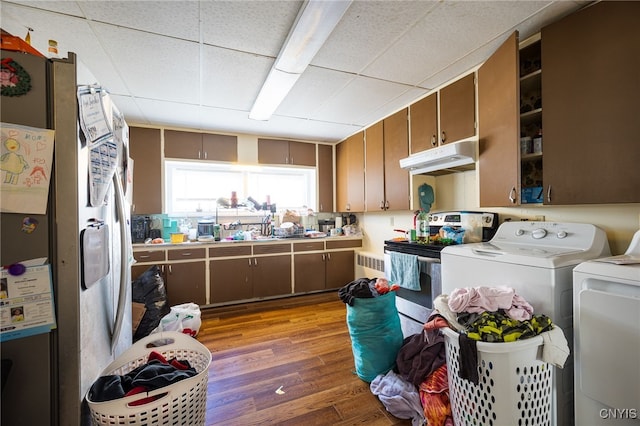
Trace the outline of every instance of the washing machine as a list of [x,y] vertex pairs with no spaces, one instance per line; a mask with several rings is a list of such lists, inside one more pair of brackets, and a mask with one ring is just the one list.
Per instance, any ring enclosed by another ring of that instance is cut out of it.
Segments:
[[[448,246],[441,251],[442,292],[449,295],[456,288],[486,286],[509,286],[532,305],[535,314],[544,314],[551,318],[555,325],[561,327],[571,350],[573,338],[573,269],[582,262],[611,255],[608,241],[604,231],[592,224],[527,221],[512,221],[501,224],[493,238],[487,242]],[[560,426],[574,425],[573,398],[573,358],[570,354],[563,369],[554,368],[552,375],[553,396],[550,424]]]
[[640,426],[640,230],[635,233],[626,254],[582,263],[574,269],[574,331],[575,401],[576,425]]

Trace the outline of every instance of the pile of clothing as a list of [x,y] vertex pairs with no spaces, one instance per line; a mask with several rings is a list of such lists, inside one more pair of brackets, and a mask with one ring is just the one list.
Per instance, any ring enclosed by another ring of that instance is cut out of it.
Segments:
[[[168,360],[159,352],[151,351],[146,363],[141,365],[124,375],[107,375],[99,377],[93,384],[88,393],[87,398],[94,402],[104,402],[138,394],[143,394],[172,384],[197,375],[195,368],[191,367],[189,361],[172,358]],[[163,394],[149,397],[145,397],[130,404],[131,405],[140,405],[148,403],[162,396]]]
[[399,418],[411,419],[414,426],[452,426],[453,422],[449,398],[448,375],[444,338],[439,329],[446,327],[459,332],[459,376],[474,383],[478,384],[478,371],[476,342],[511,342],[541,335],[544,341],[542,360],[562,369],[569,354],[569,348],[561,328],[554,325],[550,318],[542,314],[535,314],[531,305],[510,287],[474,287],[456,289],[449,295],[439,295],[434,301],[434,310],[424,325],[422,332],[405,338],[396,358],[396,367],[387,373],[378,375],[371,383],[370,388],[391,414]]

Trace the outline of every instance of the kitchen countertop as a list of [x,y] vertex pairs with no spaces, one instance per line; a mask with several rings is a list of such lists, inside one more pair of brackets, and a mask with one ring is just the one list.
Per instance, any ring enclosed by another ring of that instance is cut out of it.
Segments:
[[354,240],[361,240],[363,236],[329,236],[325,237],[282,238],[263,238],[251,240],[232,240],[210,241],[191,241],[179,243],[172,243],[168,241],[161,243],[152,244],[138,243],[134,243],[132,247],[135,249],[165,248],[169,247],[182,248],[193,246],[211,246],[225,244],[239,244],[244,243],[248,244],[289,243],[319,241]]

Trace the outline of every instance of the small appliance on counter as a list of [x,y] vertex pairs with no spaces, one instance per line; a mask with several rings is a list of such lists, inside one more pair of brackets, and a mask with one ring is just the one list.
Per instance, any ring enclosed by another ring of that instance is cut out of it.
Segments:
[[131,220],[131,231],[132,243],[143,243],[148,238],[150,238],[150,234],[151,220],[149,216],[133,216]]
[[208,240],[212,239],[215,241],[220,241],[220,225],[216,224],[213,220],[209,219],[202,219],[198,221],[197,230],[197,236],[198,240]]

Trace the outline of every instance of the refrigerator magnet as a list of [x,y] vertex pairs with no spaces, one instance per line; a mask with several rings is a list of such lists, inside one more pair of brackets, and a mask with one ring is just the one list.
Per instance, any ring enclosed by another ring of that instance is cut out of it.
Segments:
[[21,227],[22,232],[24,232],[28,234],[32,233],[37,227],[39,223],[37,219],[28,216],[23,219],[22,224],[22,229]]

